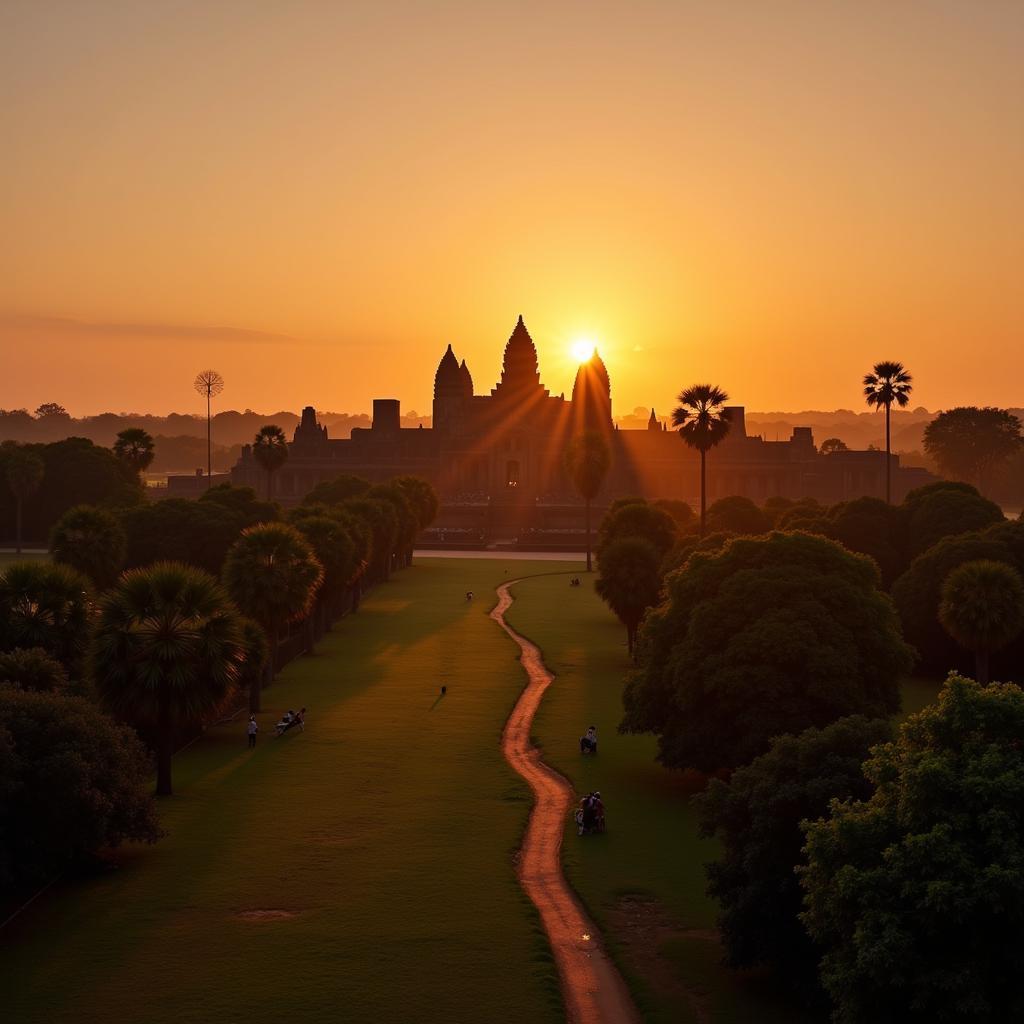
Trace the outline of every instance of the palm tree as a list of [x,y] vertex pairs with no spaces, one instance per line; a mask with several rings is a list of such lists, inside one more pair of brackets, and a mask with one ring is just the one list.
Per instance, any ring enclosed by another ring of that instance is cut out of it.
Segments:
[[124,530],[117,518],[105,509],[88,505],[77,505],[64,513],[51,531],[50,550],[54,562],[68,565],[87,576],[98,591],[106,589],[115,583],[124,563],[127,549],[127,538]]
[[600,491],[610,466],[610,452],[604,437],[598,432],[587,432],[572,439],[564,454],[564,466],[571,479],[576,490],[585,501],[585,519],[587,572],[592,572],[591,515],[591,503]]
[[[281,523],[264,523],[246,529],[228,552],[222,575],[229,592],[243,613],[256,620],[266,631],[270,649],[266,677],[268,683],[273,677],[276,667],[280,631],[284,625],[304,618],[310,611],[323,577],[323,570],[308,542],[294,527]],[[250,689],[250,711],[260,711],[261,687],[255,682]]]
[[8,447],[4,457],[6,481],[15,499],[16,511],[16,553],[20,554],[22,550],[23,516],[23,507],[25,500],[37,490],[42,480],[45,470],[45,464],[38,455],[22,447],[12,445]]
[[91,605],[90,587],[86,578],[69,566],[35,561],[10,564],[0,575],[0,649],[41,648],[59,661],[75,676],[87,642]]
[[904,368],[903,363],[892,361],[883,361],[875,364],[872,372],[866,375],[863,380],[865,398],[868,405],[874,407],[885,407],[886,446],[886,502],[891,504],[891,436],[890,421],[891,407],[894,402],[900,407],[905,407],[909,402],[909,397],[912,390],[912,377]]
[[943,584],[939,609],[940,622],[953,639],[975,654],[977,682],[985,686],[989,680],[989,654],[1005,646],[1017,637],[1024,628],[1024,585],[1017,570],[1010,565],[990,560],[978,560],[962,564],[950,573]]
[[212,433],[211,400],[223,391],[225,384],[223,377],[216,370],[206,370],[199,373],[196,377],[193,385],[195,390],[206,398],[208,429],[208,462],[207,485],[209,485],[212,474]]
[[136,474],[140,474],[147,469],[154,459],[155,451],[154,440],[148,432],[141,428],[129,428],[119,432],[113,446],[114,454],[131,468]]
[[108,710],[139,725],[155,727],[157,742],[157,795],[171,795],[171,760],[176,727],[184,723],[194,723],[219,706],[237,683],[247,654],[241,618],[216,580],[202,570],[179,563],[163,562],[126,572],[117,585],[101,597],[90,652],[94,686]]
[[271,424],[262,427],[255,436],[253,447],[253,455],[258,464],[263,468],[267,476],[267,501],[272,500],[273,486],[273,475],[287,460],[289,454],[286,437],[283,431],[279,426]]
[[700,486],[701,492],[700,537],[704,538],[706,529],[706,460],[707,452],[722,441],[728,433],[730,426],[730,411],[723,406],[728,400],[728,394],[716,386],[705,384],[690,387],[679,394],[678,401],[682,404],[673,411],[672,424],[686,445],[700,452],[701,464]]

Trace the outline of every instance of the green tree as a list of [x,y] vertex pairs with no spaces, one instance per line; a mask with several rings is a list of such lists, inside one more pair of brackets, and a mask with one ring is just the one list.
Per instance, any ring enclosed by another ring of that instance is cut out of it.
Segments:
[[599,526],[596,550],[599,563],[606,548],[615,541],[627,537],[639,537],[651,543],[659,553],[659,557],[664,557],[679,539],[679,531],[673,518],[667,511],[640,500],[622,504],[613,504]]
[[411,564],[413,550],[418,532],[418,518],[404,490],[392,481],[382,484],[374,484],[366,494],[366,498],[382,500],[391,504],[395,513],[397,524],[391,567],[397,568]]
[[992,407],[959,407],[941,413],[925,427],[924,446],[926,453],[935,459],[942,472],[959,479],[974,482],[981,491],[989,482],[991,472],[1021,450],[1024,442],[1020,420],[1008,411]]
[[[266,632],[270,649],[267,670],[267,682],[272,679],[277,667],[277,655],[281,630],[289,623],[301,620],[308,615],[323,577],[323,570],[307,540],[295,528],[283,523],[272,523],[251,527],[244,532],[229,552],[224,565],[223,578],[230,594],[242,612],[257,621]],[[260,686],[252,685],[249,695],[250,711],[259,712],[261,703]]]
[[83,505],[70,508],[58,521],[51,532],[50,549],[54,562],[70,566],[89,578],[95,588],[100,591],[114,585],[123,566],[127,548],[127,536],[119,520],[111,513],[101,508]]
[[113,448],[114,454],[125,463],[137,475],[143,473],[153,461],[155,454],[155,447],[153,438],[148,432],[141,428],[128,428],[118,432]]
[[832,541],[804,534],[772,533],[764,537],[735,537],[718,553],[693,553],[683,569],[666,578],[667,599],[647,614],[641,634],[641,667],[629,678],[624,695],[624,730],[657,734],[660,761],[669,767],[694,768],[707,772],[732,769],[765,751],[772,736],[823,726],[851,713],[881,718],[899,709],[899,680],[913,665],[913,651],[903,642],[892,603],[878,588],[878,569],[869,558],[849,553]]
[[215,578],[192,566],[166,562],[124,573],[117,585],[101,596],[90,649],[90,663],[96,692],[109,711],[139,726],[156,730],[157,795],[172,794],[171,763],[175,732],[182,724],[194,724],[222,705],[238,682],[246,653],[240,616]]
[[820,729],[812,727],[798,734],[775,737],[766,752],[738,770],[726,781],[712,779],[706,791],[695,798],[702,835],[719,839],[723,854],[706,866],[709,895],[721,905],[719,924],[729,966],[736,968],[770,966],[810,998],[817,990],[817,966],[821,953],[810,940],[799,918],[804,897],[795,868],[803,862],[803,822],[825,816],[832,800],[867,799],[874,790],[861,769],[871,747],[892,739],[892,728],[886,720],[849,716]]
[[150,768],[145,749],[130,729],[116,723],[84,699],[56,693],[34,692],[0,686],[0,893],[24,893],[48,881],[68,865],[128,840],[154,842],[160,835],[154,804],[149,790]]
[[909,557],[913,558],[932,547],[943,537],[966,533],[1004,522],[1005,518],[999,506],[985,498],[974,488],[969,485],[944,481],[914,490],[906,498],[901,510],[905,513]]
[[623,537],[612,542],[604,548],[599,563],[599,573],[595,585],[596,591],[626,628],[629,655],[633,656],[638,627],[647,609],[657,603],[661,587],[660,562],[662,558],[654,545],[641,537]]
[[15,525],[15,549],[18,554],[22,552],[23,534],[23,510],[25,501],[38,490],[45,472],[45,466],[42,459],[32,451],[19,446],[9,446],[4,453],[4,468],[7,485],[14,498],[16,512]]
[[591,517],[591,504],[600,491],[610,467],[610,452],[604,436],[597,432],[587,432],[572,438],[563,455],[564,467],[576,491],[585,502],[585,536],[587,572],[592,572]]
[[684,501],[672,499],[657,499],[651,502],[652,506],[668,513],[674,521],[679,532],[684,533],[694,532],[696,525],[696,516],[691,506]]
[[891,445],[891,408],[894,403],[901,408],[907,405],[913,388],[911,375],[906,371],[902,363],[894,361],[883,361],[875,364],[872,371],[863,378],[864,394],[867,404],[875,408],[884,408],[886,440],[885,446],[886,460],[886,502],[891,504],[891,478],[892,474]]
[[361,477],[345,474],[341,474],[333,478],[322,481],[314,486],[307,494],[303,501],[304,504],[338,504],[349,499],[365,495],[371,486],[368,480]]
[[821,961],[821,980],[834,1004],[834,1020],[848,1024],[930,1024],[1007,1021],[1024,1019],[1024,993],[1018,980],[1024,919],[1024,785],[1024,693],[1014,685],[981,685],[950,675],[938,702],[906,720],[895,742],[876,747],[864,770],[877,789],[867,800],[832,804],[829,817],[813,822],[807,830],[804,922],[812,938],[827,951]]
[[87,642],[91,604],[90,586],[85,577],[68,566],[39,562],[24,562],[8,565],[0,575],[0,650],[39,647],[56,659],[73,675],[77,675]]
[[768,532],[772,527],[771,517],[750,499],[744,496],[734,495],[717,500],[707,511],[707,527],[713,532],[746,535],[756,535]]
[[289,514],[289,521],[306,539],[323,569],[323,580],[317,595],[321,631],[326,628],[330,620],[336,613],[339,604],[357,570],[356,546],[341,520],[333,516],[301,514],[306,510],[296,509],[297,515]]
[[276,503],[258,499],[255,491],[252,487],[222,483],[209,488],[198,499],[199,504],[204,507],[215,506],[228,512],[235,521],[238,532],[259,523],[279,521],[281,517],[280,507]]
[[70,680],[62,664],[41,648],[17,648],[10,651],[0,652],[0,683],[10,683],[24,690],[43,692],[66,691]]
[[707,453],[727,436],[730,426],[730,413],[724,404],[729,400],[726,392],[716,386],[706,384],[693,386],[682,391],[677,398],[680,404],[672,413],[672,424],[688,447],[698,450],[700,454],[700,491],[701,495],[700,528],[701,538],[706,534],[707,518],[706,491],[706,463]]
[[254,458],[266,474],[267,486],[267,501],[271,501],[273,496],[273,483],[274,475],[287,461],[289,452],[285,433],[279,426],[271,424],[261,427],[255,437],[252,448]]
[[1017,637],[1024,628],[1024,584],[1018,571],[1011,566],[992,560],[978,560],[962,564],[952,571],[943,583],[939,608],[939,621],[952,638],[975,655],[976,680],[983,685],[989,683],[989,657],[991,653],[1004,647]]
[[[909,561],[907,549],[907,518],[902,507],[897,508],[875,497],[863,497],[838,504],[829,509],[821,531],[851,551],[867,555],[873,558],[879,566],[883,586],[889,588],[898,576],[907,569]],[[812,529],[805,532],[819,532]]]
[[427,481],[415,476],[399,476],[390,481],[402,489],[417,518],[418,528],[421,532],[431,525],[437,517],[440,505],[438,496],[432,485]]
[[348,499],[341,503],[340,508],[358,519],[371,533],[370,554],[370,567],[373,579],[388,580],[392,554],[398,536],[399,524],[397,513],[394,506],[389,502],[367,497]]

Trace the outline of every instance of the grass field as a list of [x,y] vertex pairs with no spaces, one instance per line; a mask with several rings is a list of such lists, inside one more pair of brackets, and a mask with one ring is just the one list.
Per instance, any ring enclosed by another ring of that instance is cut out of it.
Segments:
[[0,550],[0,571],[8,565],[21,561],[37,561],[49,559],[49,553],[45,551],[24,551],[20,554],[16,554],[13,550]]
[[[313,656],[297,660],[266,692],[258,749],[246,751],[243,721],[212,730],[174,761],[176,795],[161,806],[168,836],[155,847],[132,850],[115,873],[54,887],[0,936],[0,976],[5,1020],[35,1022],[259,1022],[285,1019],[393,1022],[552,1021],[562,1019],[557,980],[537,918],[516,883],[513,858],[528,812],[528,790],[503,762],[498,746],[502,725],[524,682],[514,644],[487,618],[496,582],[508,577],[500,561],[423,561],[372,592],[358,615],[340,622]],[[309,708],[307,731],[275,740],[268,734],[281,709],[304,704]],[[548,571],[552,563],[515,562],[507,566],[513,574]],[[463,599],[468,588],[479,595],[471,605]],[[442,680],[449,694],[437,700]]]
[[[654,762],[655,744],[651,737],[619,736],[615,730],[621,715],[622,679],[628,668],[624,631],[593,592],[590,577],[578,588],[570,588],[565,575],[526,579],[512,588],[516,601],[507,614],[508,622],[542,648],[546,664],[556,675],[534,724],[535,741],[544,748],[544,759],[568,776],[580,794],[599,788],[607,805],[610,830],[605,836],[580,840],[567,822],[563,860],[570,879],[606,936],[648,1020],[655,1022],[794,1022],[808,1019],[762,976],[728,971],[720,965],[721,952],[713,933],[717,909],[705,894],[704,863],[716,856],[716,844],[698,838],[686,777],[662,769]],[[935,696],[938,683],[912,678],[904,687],[905,711],[917,710]],[[588,724],[597,724],[600,741],[598,758],[580,756],[578,737]]]

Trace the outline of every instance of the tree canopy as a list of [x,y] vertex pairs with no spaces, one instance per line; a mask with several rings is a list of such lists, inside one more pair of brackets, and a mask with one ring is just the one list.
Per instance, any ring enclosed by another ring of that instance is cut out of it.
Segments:
[[867,800],[832,804],[829,817],[813,822],[807,831],[804,921],[813,939],[825,949],[820,979],[835,1004],[834,1021],[880,1024],[929,1024],[1020,1020],[1024,1015],[1024,992],[1018,979],[1024,940],[1024,774],[1024,693],[1014,685],[983,686],[951,675],[938,701],[904,722],[896,741],[876,748],[864,771],[876,790]]
[[669,767],[690,767],[709,772],[734,768],[766,750],[771,737],[823,725],[849,714],[883,717],[899,708],[898,680],[913,664],[913,651],[903,641],[890,599],[878,589],[878,569],[870,559],[849,553],[833,541],[804,534],[775,533],[756,538],[735,538],[718,553],[693,553],[684,568],[666,579],[667,600],[647,614],[641,636],[641,665],[628,681],[624,696],[624,730],[656,734],[660,760]]
[[661,557],[655,546],[643,537],[625,536],[612,541],[603,548],[599,564],[599,574],[595,584],[596,591],[626,628],[628,650],[632,656],[638,627],[646,611],[658,601],[661,585],[660,565]]
[[42,692],[65,691],[69,684],[69,677],[62,664],[41,648],[18,648],[8,651],[0,652],[0,684],[9,683],[21,689]]
[[319,503],[336,504],[352,498],[364,495],[370,488],[370,482],[363,478],[348,474],[341,474],[331,479],[322,481],[314,486],[307,494],[303,500],[303,504],[315,504]]
[[627,537],[639,537],[651,543],[661,558],[665,556],[679,537],[679,532],[673,517],[663,509],[639,500],[611,507],[599,526],[596,548],[599,562],[604,551],[613,541]]
[[104,590],[114,584],[123,566],[127,548],[127,536],[119,520],[110,511],[92,506],[74,506],[63,514],[55,525],[50,537],[50,549],[54,562],[68,565],[85,575],[97,590]]
[[124,462],[137,474],[141,473],[149,467],[155,457],[155,445],[152,436],[145,430],[141,428],[127,428],[118,433],[112,449],[115,455]]
[[749,498],[737,495],[720,498],[707,509],[707,529],[713,533],[726,533],[748,535],[754,535],[766,533],[773,527],[770,515],[760,508]]
[[1008,411],[992,407],[972,407],[956,407],[941,413],[926,426],[924,434],[924,450],[934,458],[943,472],[953,477],[974,482],[982,489],[990,480],[992,470],[1018,452],[1024,444],[1020,420]]

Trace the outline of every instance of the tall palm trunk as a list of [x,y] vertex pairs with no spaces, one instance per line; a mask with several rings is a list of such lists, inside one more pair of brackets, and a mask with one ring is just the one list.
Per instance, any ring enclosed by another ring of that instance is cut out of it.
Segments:
[[592,572],[591,530],[591,500],[588,496],[585,500],[586,553],[587,569],[588,573]]
[[262,680],[258,678],[253,681],[250,687],[250,713],[257,713],[261,711],[261,692],[264,685],[269,686],[272,682],[276,672],[279,643],[278,631],[276,624],[265,628],[267,634],[269,650],[267,664],[264,671],[264,676]]
[[886,413],[886,503],[891,505],[891,445],[890,422],[890,415],[891,403],[886,403],[885,407]]
[[173,735],[169,696],[162,686],[158,699],[157,775],[156,796],[172,796],[171,770]]
[[270,502],[273,500],[273,471],[269,470],[267,472],[267,501]]
[[16,553],[21,555],[22,549],[22,536],[23,526],[22,522],[23,506],[23,499],[20,495],[16,495]]
[[705,536],[706,528],[706,449],[700,448],[701,462],[701,478],[700,482],[701,498],[700,529],[700,536],[702,540]]

